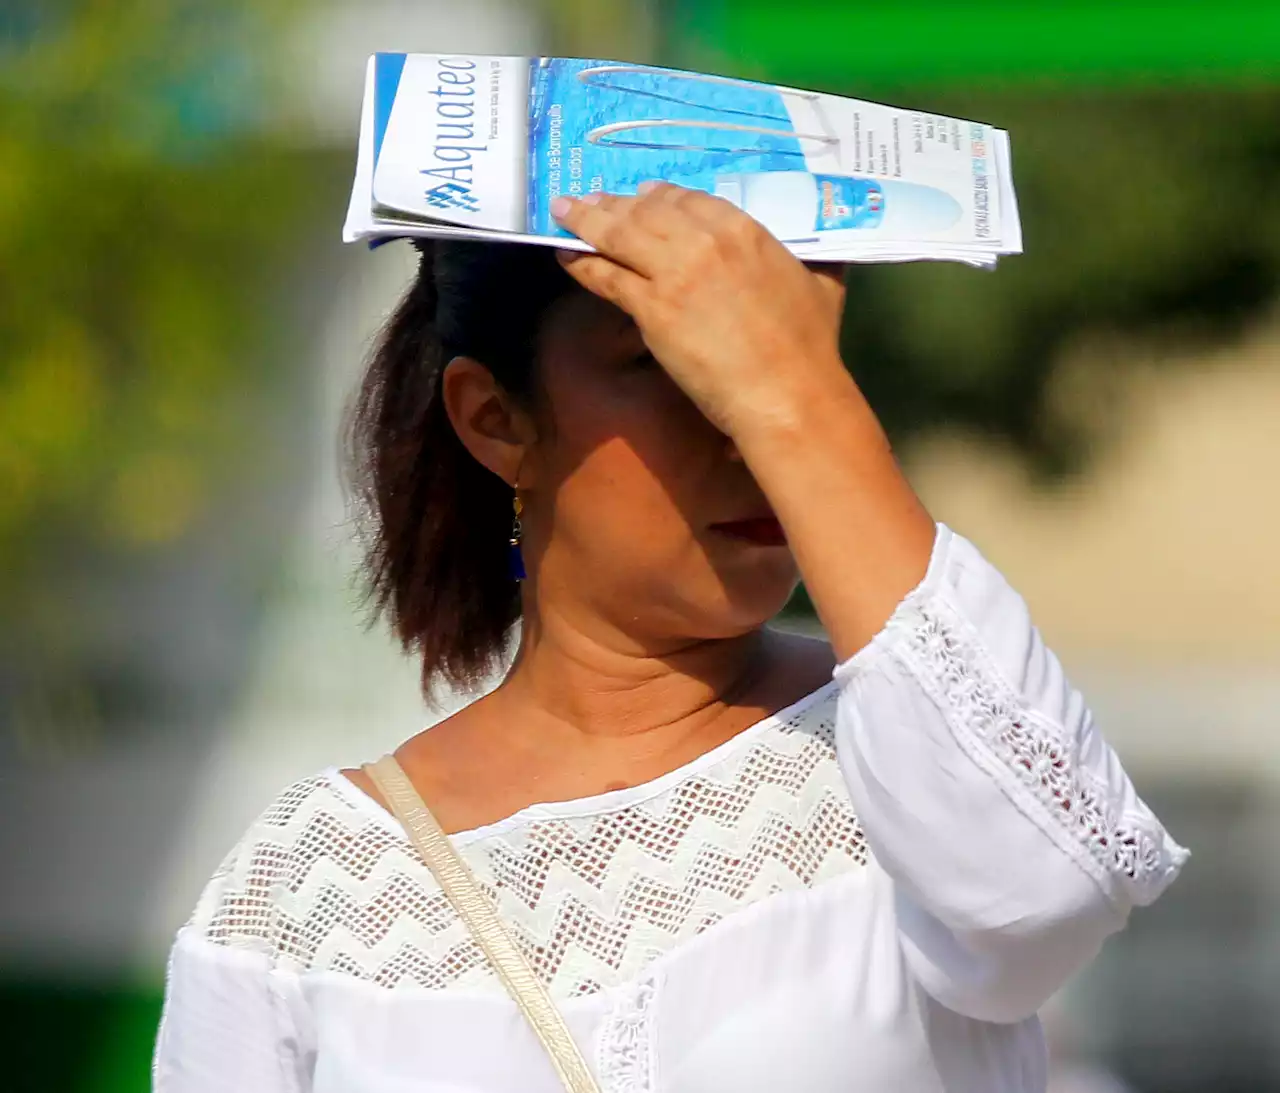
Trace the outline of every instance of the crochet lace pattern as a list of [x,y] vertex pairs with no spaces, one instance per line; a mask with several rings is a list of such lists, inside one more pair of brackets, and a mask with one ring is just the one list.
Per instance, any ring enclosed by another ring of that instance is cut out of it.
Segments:
[[657,989],[653,977],[643,976],[622,993],[604,1023],[599,1045],[597,1064],[603,1087],[613,1093],[649,1093],[652,1087],[652,1077],[650,1009]]
[[879,639],[901,659],[944,713],[956,741],[982,768],[993,771],[1014,803],[1110,894],[1118,883],[1126,886],[1135,904],[1150,903],[1179,863],[1156,828],[1137,816],[1118,815],[1091,772],[1077,763],[1074,742],[1067,742],[1061,729],[1029,706],[1006,679],[966,620],[942,597],[920,588],[901,604]]
[[[776,893],[806,888],[866,864],[868,850],[836,761],[834,739],[835,687],[827,686],[784,716],[767,719],[668,779],[601,797],[598,811],[578,802],[562,816],[547,819],[544,805],[454,841],[543,981],[557,998],[577,996],[632,983],[654,958],[699,935],[733,912]],[[192,921],[215,943],[264,951],[283,969],[336,971],[387,988],[503,990],[482,954],[403,835],[335,771],[294,784],[271,806],[214,878]]]

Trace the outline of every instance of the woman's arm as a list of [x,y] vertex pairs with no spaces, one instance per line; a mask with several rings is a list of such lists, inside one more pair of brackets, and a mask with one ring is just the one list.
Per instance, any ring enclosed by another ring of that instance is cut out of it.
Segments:
[[1136,794],[1116,756],[1095,731],[1086,706],[1032,625],[1022,600],[970,544],[933,522],[896,465],[880,425],[838,356],[837,338],[842,292],[834,278],[808,270],[751,220],[721,200],[661,186],[641,199],[607,198],[569,206],[563,221],[602,253],[564,259],[574,277],[632,314],[655,356],[709,418],[733,439],[778,516],[841,663],[837,741],[842,769],[877,861],[894,880],[904,955],[923,986],[952,1009],[983,1020],[1012,1021],[1029,1016],[1123,924],[1132,906],[1152,901],[1173,878],[1185,857]]
[[289,984],[273,971],[267,953],[213,943],[190,926],[181,931],[170,954],[164,1008],[153,1057],[153,1093],[303,1093],[310,1085],[302,1039],[293,1017],[298,1001],[289,997]]
[[1186,857],[1135,791],[1118,758],[1097,731],[1086,704],[1032,624],[1025,603],[971,543],[941,526],[926,579],[904,599],[873,643],[838,667],[837,745],[840,763],[878,862],[893,877],[904,953],[920,982],[945,1005],[981,1020],[1012,1021],[1031,1015],[1125,923],[1132,907],[1151,903],[1171,883]]
[[289,862],[271,815],[279,810],[273,804],[232,849],[203,890],[189,921],[180,929],[171,950],[167,970],[164,1005],[153,1058],[153,1093],[221,1093],[230,1089],[248,1093],[304,1093],[311,1088],[311,1069],[314,1058],[314,1032],[297,976],[277,968],[281,920],[274,893]]

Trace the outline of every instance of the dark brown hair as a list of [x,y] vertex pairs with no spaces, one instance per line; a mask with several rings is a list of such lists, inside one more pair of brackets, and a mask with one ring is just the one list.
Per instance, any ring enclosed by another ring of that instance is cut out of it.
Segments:
[[421,656],[424,689],[438,678],[455,685],[474,686],[501,661],[510,628],[519,616],[518,585],[509,572],[509,539],[512,522],[512,489],[465,450],[446,414],[439,383],[445,365],[456,356],[470,356],[487,366],[504,389],[518,399],[529,400],[536,390],[536,336],[548,307],[575,286],[548,247],[452,241],[417,243],[421,258],[416,279],[383,329],[361,383],[348,423],[349,473],[365,542],[365,573],[376,616],[385,617],[405,649]]

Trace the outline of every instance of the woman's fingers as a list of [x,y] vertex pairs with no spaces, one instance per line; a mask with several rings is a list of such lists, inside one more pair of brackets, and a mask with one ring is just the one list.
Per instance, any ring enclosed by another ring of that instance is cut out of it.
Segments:
[[[660,182],[643,183],[635,197],[594,193],[580,199],[562,198],[552,207],[558,222],[596,248],[596,255],[560,254],[562,264],[580,284],[639,318],[637,310],[663,299],[683,307],[693,286],[709,278],[721,278],[725,270],[778,263],[796,268],[801,264],[755,220],[729,202],[700,191]],[[823,297],[838,311],[843,302],[842,266],[809,267]]]
[[560,224],[614,260],[650,278],[689,259],[689,252],[697,243],[715,237],[748,239],[764,231],[756,222],[729,203],[703,192],[656,181],[643,183],[634,197],[594,193],[580,199],[560,198],[551,210]]
[[650,217],[642,219],[636,215],[642,198],[593,193],[581,199],[559,198],[552,204],[552,213],[560,224],[608,258],[641,274],[651,276],[663,261],[667,241],[661,222],[655,224]]
[[[731,202],[699,190],[692,190],[658,182],[643,190],[645,201],[653,203],[655,216],[682,217],[683,229],[672,237],[685,246],[680,261],[687,261],[696,255],[699,244],[733,260],[774,258],[794,265],[798,261],[763,225]],[[807,264],[809,271],[834,284],[843,284],[844,265]]]
[[562,250],[557,253],[558,259],[569,275],[585,288],[634,316],[642,301],[641,297],[646,281],[641,275],[603,255]]

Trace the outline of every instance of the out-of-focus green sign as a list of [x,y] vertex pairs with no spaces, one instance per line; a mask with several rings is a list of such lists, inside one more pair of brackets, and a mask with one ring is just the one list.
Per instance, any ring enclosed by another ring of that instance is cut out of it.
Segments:
[[998,0],[986,3],[917,0],[678,0],[669,28],[673,50],[684,61],[723,59],[737,70],[780,81],[896,84],[985,80],[1120,83],[1280,81],[1280,0],[1173,0],[1137,2],[1130,0]]

